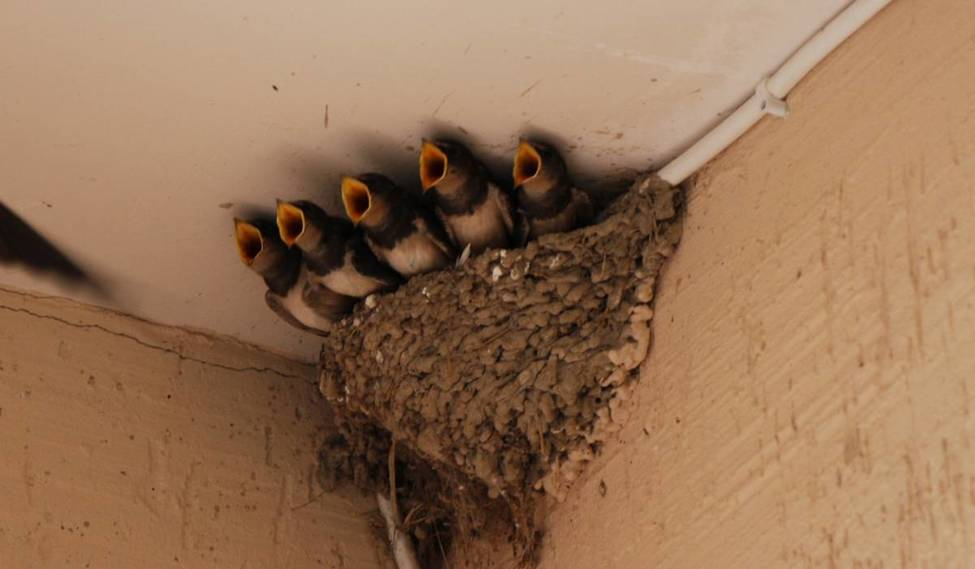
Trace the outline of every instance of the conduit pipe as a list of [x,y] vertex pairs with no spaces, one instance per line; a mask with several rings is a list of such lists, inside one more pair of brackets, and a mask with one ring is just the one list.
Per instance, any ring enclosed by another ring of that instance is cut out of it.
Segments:
[[772,76],[762,80],[751,97],[716,127],[658,172],[659,176],[673,186],[682,182],[746,132],[766,114],[782,117],[787,116],[789,109],[784,99],[795,85],[814,67],[832,51],[888,4],[892,0],[855,0],[797,50]]

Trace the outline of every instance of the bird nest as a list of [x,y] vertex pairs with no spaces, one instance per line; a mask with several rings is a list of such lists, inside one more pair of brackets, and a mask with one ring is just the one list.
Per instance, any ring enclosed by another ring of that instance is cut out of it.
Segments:
[[[652,303],[657,275],[681,236],[682,193],[656,177],[646,175],[604,209],[597,224],[567,233],[544,236],[521,249],[488,251],[455,268],[414,277],[397,291],[368,299],[325,336],[320,363],[320,389],[345,425],[344,436],[349,438],[366,423],[389,434],[417,460],[423,460],[447,479],[475,481],[489,498],[504,497],[511,503],[526,504],[540,491],[559,499],[606,439],[627,420],[627,401],[651,342]],[[385,463],[389,441],[370,444],[359,441],[351,447],[383,447],[359,454],[359,460]],[[377,465],[362,464],[363,473]]]

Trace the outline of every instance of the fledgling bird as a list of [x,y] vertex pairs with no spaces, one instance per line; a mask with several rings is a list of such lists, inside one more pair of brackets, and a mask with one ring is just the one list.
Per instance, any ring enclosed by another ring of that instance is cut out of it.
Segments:
[[235,218],[235,236],[239,255],[244,263],[263,278],[268,288],[265,295],[266,303],[277,315],[290,324],[305,331],[324,333],[330,328],[330,321],[338,320],[352,309],[356,299],[338,293],[321,284],[314,282],[302,263],[300,250],[288,248],[281,240],[274,222],[262,219],[246,221]]
[[350,221],[363,228],[367,241],[377,256],[400,274],[406,277],[446,267],[451,264],[456,254],[448,236],[433,212],[419,203],[385,176],[369,173],[356,178],[344,177],[341,190],[343,204]]
[[301,251],[303,261],[311,274],[311,278],[338,293],[358,298],[362,298],[376,292],[382,292],[394,289],[402,282],[400,275],[377,259],[367,244],[361,232],[348,220],[331,216],[314,203],[307,201],[284,202],[278,199],[276,216],[279,233],[284,244],[290,247],[297,246]]
[[523,141],[519,144],[514,161],[513,173],[518,208],[526,221],[528,239],[551,233],[565,232],[591,223],[594,213],[591,201],[587,194],[573,185],[569,177],[564,160],[556,150],[547,144]]
[[423,141],[419,158],[421,183],[425,194],[431,198],[437,214],[458,250],[462,250],[470,245],[472,254],[477,254],[489,248],[509,248],[514,244],[515,220],[512,201],[507,194],[491,181],[487,168],[463,145],[450,141]]

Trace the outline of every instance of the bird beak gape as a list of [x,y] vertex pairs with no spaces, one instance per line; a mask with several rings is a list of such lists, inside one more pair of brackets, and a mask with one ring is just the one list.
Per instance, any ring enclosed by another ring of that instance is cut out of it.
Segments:
[[420,170],[421,184],[424,191],[426,191],[433,187],[442,180],[446,176],[448,165],[448,160],[446,155],[436,144],[429,142],[424,142],[421,149],[420,156]]
[[289,202],[278,200],[276,214],[276,219],[281,239],[287,246],[291,247],[304,232],[305,228],[305,218],[304,213],[300,208]]
[[533,145],[524,141],[519,144],[514,161],[513,175],[515,186],[519,186],[537,176],[541,172],[542,166],[542,160],[540,155]]
[[357,224],[367,215],[371,208],[372,204],[372,197],[367,185],[357,179],[349,177],[345,177],[342,181],[341,190],[342,200],[347,216],[352,222]]
[[255,226],[249,223],[239,219],[235,219],[235,237],[239,255],[243,262],[248,265],[251,265],[256,257],[260,254],[263,249],[263,239],[260,230]]

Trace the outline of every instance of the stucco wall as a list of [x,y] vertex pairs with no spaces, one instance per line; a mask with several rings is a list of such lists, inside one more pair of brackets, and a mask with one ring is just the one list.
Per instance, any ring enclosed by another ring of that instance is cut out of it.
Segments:
[[0,288],[0,569],[163,567],[304,568],[381,566],[365,514],[374,507],[353,494],[323,494],[313,474],[324,411],[309,367],[230,341],[159,326],[61,300],[41,299]]
[[970,567],[975,561],[975,420],[971,413],[975,389],[975,4],[968,0],[900,1],[895,2],[826,61],[789,97],[794,113],[786,120],[767,119],[709,166],[691,193],[684,239],[659,288],[653,348],[632,421],[552,516],[543,554],[543,568],[732,567]]

